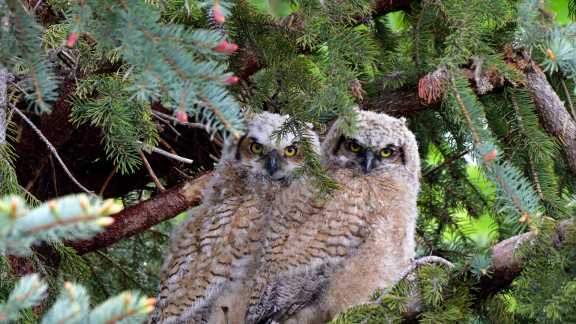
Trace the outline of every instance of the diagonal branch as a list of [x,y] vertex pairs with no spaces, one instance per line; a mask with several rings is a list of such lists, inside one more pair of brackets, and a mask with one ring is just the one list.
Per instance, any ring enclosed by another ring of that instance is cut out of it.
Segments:
[[51,153],[54,155],[61,166],[72,182],[79,188],[83,191],[89,194],[93,194],[93,192],[89,190],[85,187],[73,176],[71,172],[63,161],[58,153],[54,147],[50,142],[28,117],[14,105],[10,104],[11,109],[19,115],[21,119],[27,123],[34,131],[47,146]]
[[565,152],[568,165],[573,174],[576,175],[576,123],[569,113],[561,100],[548,81],[543,71],[539,68],[537,64],[528,57],[524,57],[529,61],[524,69],[524,73],[526,77],[526,87],[531,93],[536,105],[537,112],[545,129],[560,140]]
[[121,240],[139,233],[155,225],[172,218],[192,207],[199,205],[201,202],[203,189],[211,178],[211,173],[206,173],[185,184],[167,190],[147,200],[130,207],[112,216],[116,220],[113,224],[107,227],[105,231],[88,240],[81,241],[67,242],[66,245],[74,248],[79,254],[83,254],[105,248]]
[[140,156],[144,164],[146,169],[156,186],[160,191],[165,191],[166,189],[162,184],[155,173],[151,166],[149,162],[142,151],[140,151]]

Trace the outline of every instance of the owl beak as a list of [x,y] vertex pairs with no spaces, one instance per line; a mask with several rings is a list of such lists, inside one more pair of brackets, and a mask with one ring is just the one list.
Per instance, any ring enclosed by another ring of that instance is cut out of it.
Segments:
[[369,174],[372,170],[374,166],[374,155],[372,151],[368,150],[366,150],[363,154],[362,167],[363,171],[365,174]]
[[270,176],[272,176],[275,172],[279,170],[279,168],[280,156],[276,150],[272,150],[266,155],[265,160],[265,168]]

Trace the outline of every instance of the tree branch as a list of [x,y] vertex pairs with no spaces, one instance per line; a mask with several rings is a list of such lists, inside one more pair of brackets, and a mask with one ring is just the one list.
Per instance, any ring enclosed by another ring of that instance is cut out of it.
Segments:
[[438,103],[426,104],[418,95],[418,90],[416,87],[412,88],[407,87],[395,90],[388,90],[378,94],[377,96],[372,96],[362,103],[361,107],[363,110],[367,110],[385,113],[394,116],[407,116],[429,109],[437,108]]
[[140,152],[140,156],[149,174],[149,175],[155,184],[157,188],[161,191],[165,191],[166,190],[156,175],[150,164],[141,150]]
[[526,88],[530,91],[535,102],[537,111],[543,125],[547,131],[559,139],[565,151],[568,165],[573,174],[576,175],[576,123],[567,110],[562,101],[547,80],[546,76],[534,61],[529,58],[525,57],[528,61],[524,69],[524,73],[526,77]]
[[26,122],[34,131],[46,145],[52,154],[54,155],[61,166],[72,182],[79,188],[83,191],[89,194],[93,194],[93,192],[89,190],[80,183],[72,174],[54,147],[50,142],[43,134],[26,115],[15,106],[16,105],[11,104],[10,106],[12,110],[18,114],[22,120]]
[[[514,236],[498,243],[492,247],[492,274],[489,276],[484,276],[480,282],[479,287],[479,296],[484,297],[489,296],[509,286],[515,278],[519,276],[523,268],[523,264],[522,260],[516,253],[523,244],[531,241],[535,236],[535,232],[528,232],[526,233]],[[560,245],[564,239],[567,228],[574,224],[573,220],[566,220],[559,223],[556,231],[550,239],[554,241],[556,245]]]
[[202,192],[211,177],[211,173],[206,173],[191,181],[165,191],[155,196],[148,200],[127,208],[121,212],[112,216],[116,220],[113,224],[105,228],[105,231],[88,240],[81,241],[67,242],[66,245],[74,248],[79,254],[83,254],[107,247],[123,239],[130,237],[166,220],[170,219],[192,207],[201,204]]

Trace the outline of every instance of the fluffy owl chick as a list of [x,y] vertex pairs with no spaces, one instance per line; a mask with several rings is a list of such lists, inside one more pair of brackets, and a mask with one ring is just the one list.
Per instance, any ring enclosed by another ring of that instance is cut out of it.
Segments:
[[[404,120],[377,113],[360,111],[358,115],[358,130],[354,136],[346,137],[335,125],[328,133],[322,146],[323,161],[330,175],[340,182],[341,188],[321,203],[310,194],[311,186],[297,187],[281,195],[292,195],[291,199],[276,199],[282,204],[273,206],[273,219],[268,236],[270,240],[262,257],[262,264],[257,271],[255,286],[246,315],[246,323],[323,323],[339,312],[351,306],[368,301],[369,297],[376,288],[389,287],[409,263],[415,252],[416,199],[419,188],[420,164],[416,141],[413,134],[406,126]],[[295,208],[309,214],[295,222],[290,214]]]
[[[237,287],[254,268],[262,236],[261,231],[266,225],[269,205],[268,200],[278,191],[290,184],[294,170],[303,164],[303,157],[298,146],[299,138],[290,133],[280,137],[272,136],[274,132],[279,130],[288,117],[264,112],[253,116],[249,122],[246,134],[237,141],[231,141],[224,145],[221,159],[216,169],[212,180],[203,194],[203,204],[172,235],[169,251],[162,268],[160,278],[160,290],[156,308],[149,320],[150,323],[206,323],[212,312],[223,312],[213,306],[215,300],[224,298],[222,294],[235,294]],[[319,149],[318,138],[310,132],[313,144]],[[233,303],[235,298],[226,298]]]

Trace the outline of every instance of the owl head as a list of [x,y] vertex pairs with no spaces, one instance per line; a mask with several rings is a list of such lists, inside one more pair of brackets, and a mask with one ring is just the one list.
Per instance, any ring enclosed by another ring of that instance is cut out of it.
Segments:
[[357,132],[352,136],[345,136],[340,129],[338,121],[330,128],[322,145],[323,157],[325,165],[331,165],[341,168],[347,168],[356,170],[366,175],[378,175],[384,172],[399,170],[404,170],[417,177],[420,175],[420,162],[417,145],[414,134],[407,128],[405,118],[398,119],[382,113],[357,110]]
[[[222,159],[231,162],[239,172],[249,177],[262,178],[276,182],[289,183],[296,168],[304,166],[304,156],[299,143],[301,139],[296,133],[285,133],[281,136],[273,136],[280,129],[289,116],[266,112],[256,113],[245,116],[248,121],[246,133],[237,140],[232,141],[226,144],[223,150]],[[319,140],[316,133],[309,129],[306,135],[315,151],[319,154],[320,148]]]

